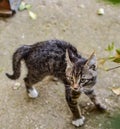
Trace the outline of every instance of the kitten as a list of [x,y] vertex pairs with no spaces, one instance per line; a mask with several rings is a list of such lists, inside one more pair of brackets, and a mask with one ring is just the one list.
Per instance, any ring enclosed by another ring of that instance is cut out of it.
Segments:
[[51,75],[58,78],[59,79],[63,82],[65,86],[66,100],[71,111],[73,115],[73,119],[72,124],[76,126],[81,126],[84,124],[85,118],[81,113],[80,108],[77,101],[82,91],[83,92],[91,99],[91,100],[96,106],[98,108],[104,110],[105,108],[97,101],[96,96],[94,92],[93,87],[95,85],[97,77],[96,61],[96,57],[94,53],[87,59],[83,58],[82,56],[78,54],[77,49],[69,43],[65,42],[66,41],[54,40],[49,40],[47,41],[41,42],[31,45],[25,45],[17,49],[15,53],[14,52],[12,61],[13,69],[13,74],[11,75],[6,73],[7,77],[11,79],[18,79],[20,75],[21,61],[21,60],[25,60],[24,61],[28,70],[28,73],[24,80],[27,92],[29,97],[35,98],[38,96],[38,92],[36,90],[33,86],[36,83],[42,80],[45,76],[50,75]]

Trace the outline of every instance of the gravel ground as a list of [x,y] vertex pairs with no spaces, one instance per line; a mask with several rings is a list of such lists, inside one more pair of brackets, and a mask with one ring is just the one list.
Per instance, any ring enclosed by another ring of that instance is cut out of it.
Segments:
[[[24,1],[32,5],[31,11],[37,14],[37,20],[32,20],[29,16],[27,10],[19,12],[11,18],[0,18],[0,82],[1,86],[0,93],[0,129],[77,129],[71,123],[72,115],[69,109],[65,100],[64,87],[62,83],[58,81],[52,81],[51,79],[47,79],[35,85],[38,90],[40,94],[38,98],[33,100],[27,97],[23,80],[26,72],[23,62],[22,69],[22,73],[20,79],[15,81],[11,81],[5,76],[5,72],[12,72],[11,59],[12,54],[16,48],[24,44],[32,44],[36,42],[51,39],[60,39],[71,42],[82,54],[86,57],[96,49],[97,57],[100,58],[106,56],[106,52],[104,50],[110,42],[114,42],[116,46],[120,46],[120,6],[113,6],[113,5],[95,0],[35,0],[37,1],[29,0]],[[120,69],[108,72],[98,69],[98,82],[95,88],[101,102],[105,104],[109,110],[107,114],[101,114],[95,110],[91,110],[92,105],[89,99],[83,94],[80,99],[82,110],[86,117],[86,124],[80,129],[120,129],[120,123],[115,128],[113,118],[117,118],[116,121],[120,120],[119,112],[120,114],[120,97],[116,95],[112,92],[110,88],[114,86],[120,87]],[[99,8],[104,8],[105,14],[100,16],[96,13]],[[116,64],[107,64],[107,67],[115,65]]]

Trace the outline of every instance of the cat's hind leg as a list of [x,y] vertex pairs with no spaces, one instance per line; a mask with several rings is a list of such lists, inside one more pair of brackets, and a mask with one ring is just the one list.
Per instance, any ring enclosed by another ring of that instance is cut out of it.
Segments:
[[32,86],[33,84],[37,83],[37,81],[32,79],[32,78],[27,77],[25,78],[24,79],[24,80],[27,92],[29,97],[32,98],[37,98],[38,97],[38,93],[36,89]]

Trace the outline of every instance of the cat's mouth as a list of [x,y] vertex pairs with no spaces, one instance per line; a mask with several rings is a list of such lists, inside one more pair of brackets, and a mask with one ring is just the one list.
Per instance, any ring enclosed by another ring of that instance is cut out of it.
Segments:
[[80,86],[76,87],[71,86],[71,88],[73,91],[80,92],[81,90]]

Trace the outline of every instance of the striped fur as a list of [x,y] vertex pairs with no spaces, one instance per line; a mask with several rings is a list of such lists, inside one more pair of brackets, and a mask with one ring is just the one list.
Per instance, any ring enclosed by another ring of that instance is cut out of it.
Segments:
[[82,92],[83,92],[90,97],[90,98],[99,109],[104,109],[101,105],[97,100],[93,90],[92,89],[96,82],[97,75],[96,64],[96,58],[94,53],[87,59],[83,58],[80,54],[79,56],[77,49],[69,43],[64,41],[56,40],[50,40],[42,42],[41,42],[31,45],[25,45],[17,49],[13,55],[13,64],[12,62],[13,68],[13,74],[11,75],[7,73],[7,77],[11,79],[18,79],[20,76],[21,61],[23,60],[25,63],[28,70],[28,74],[27,75],[24,79],[25,85],[29,96],[33,98],[37,97],[38,95],[37,91],[32,86],[36,83],[42,80],[45,76],[50,75],[54,76],[60,79],[65,84],[66,98],[69,107],[73,115],[73,121],[72,123],[76,126],[81,126],[84,122],[79,105],[78,104],[78,99],[81,93]]

